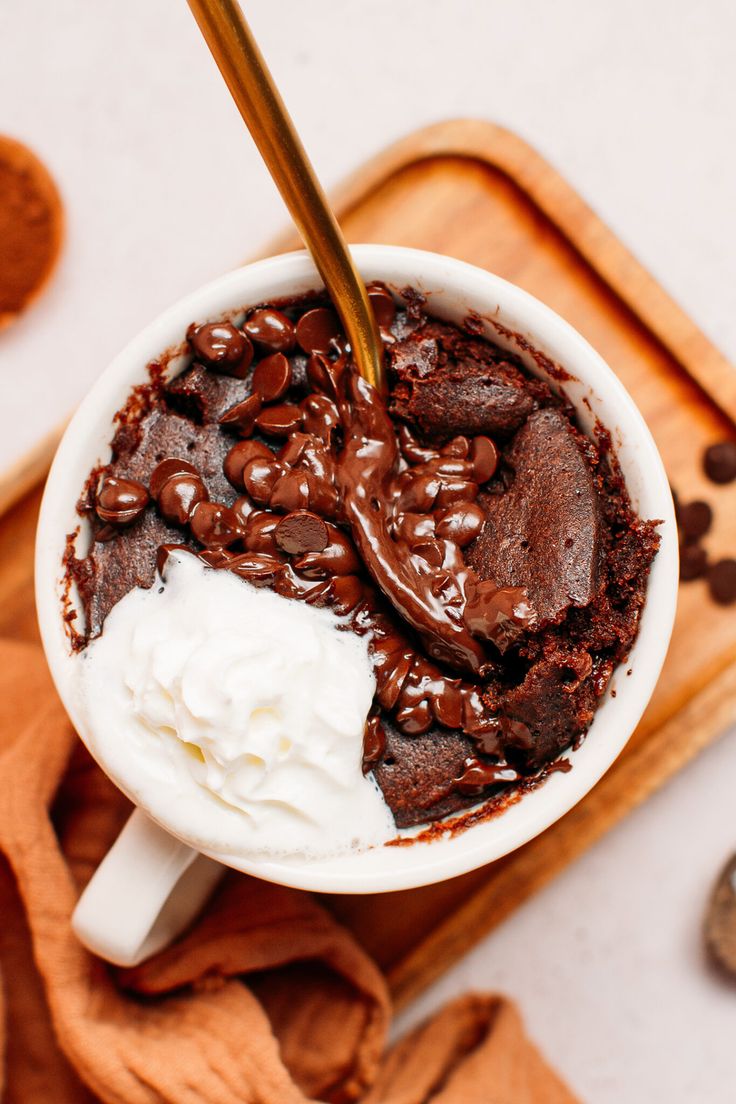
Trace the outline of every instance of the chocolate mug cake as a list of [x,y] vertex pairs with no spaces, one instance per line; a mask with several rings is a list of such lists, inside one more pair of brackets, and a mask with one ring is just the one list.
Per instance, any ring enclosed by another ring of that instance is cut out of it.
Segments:
[[91,473],[78,507],[95,534],[90,550],[80,557],[70,536],[66,559],[67,578],[77,586],[85,624],[69,621],[76,649],[83,651],[102,634],[111,611],[132,591],[166,581],[167,561],[174,549],[292,601],[333,610],[345,630],[365,638],[375,678],[375,697],[365,726],[363,769],[372,774],[398,827],[419,826],[484,802],[487,808],[559,766],[561,753],[583,740],[616,667],[624,661],[636,639],[649,571],[658,546],[656,523],[636,516],[605,429],[586,437],[564,392],[564,371],[559,391],[533,376],[517,357],[482,336],[477,318],[456,326],[428,315],[421,295],[407,288],[398,303],[386,287],[374,283],[369,294],[384,340],[389,389],[385,402],[357,376],[337,317],[323,295],[257,306],[230,320],[192,322],[186,337],[189,365],[169,383],[167,357],[150,366],[151,384],[138,388],[118,415],[110,462]]

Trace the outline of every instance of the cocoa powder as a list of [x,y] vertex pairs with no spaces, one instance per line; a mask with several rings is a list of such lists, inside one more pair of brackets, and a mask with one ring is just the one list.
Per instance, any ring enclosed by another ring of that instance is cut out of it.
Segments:
[[55,184],[45,167],[29,149],[12,139],[0,135],[0,328],[10,324],[40,290],[54,266],[61,242],[63,219],[62,206]]

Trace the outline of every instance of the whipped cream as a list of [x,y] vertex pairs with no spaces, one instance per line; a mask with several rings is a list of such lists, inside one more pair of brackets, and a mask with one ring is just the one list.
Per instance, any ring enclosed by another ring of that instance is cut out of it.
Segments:
[[207,568],[193,554],[171,553],[167,562],[164,581],[157,578],[151,590],[133,589],[110,611],[102,634],[79,656],[80,694],[92,750],[115,779],[163,825],[208,849],[232,853],[323,856],[383,843],[397,834],[392,816],[373,778],[362,774],[362,733],[376,687],[365,639],[341,628],[336,615],[252,586],[226,571]]

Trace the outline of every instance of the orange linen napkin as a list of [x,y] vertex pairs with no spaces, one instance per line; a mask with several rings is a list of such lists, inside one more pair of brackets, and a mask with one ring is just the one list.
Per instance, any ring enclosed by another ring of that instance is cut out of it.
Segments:
[[227,1104],[304,1104],[311,1099],[389,1104],[574,1104],[574,1099],[526,1038],[517,1013],[509,1003],[495,996],[469,996],[452,1004],[383,1055],[390,1010],[384,977],[353,939],[309,895],[229,873],[197,924],[172,947],[133,970],[113,970],[81,948],[68,924],[78,894],[128,816],[130,807],[78,743],[52,687],[38,648],[0,641],[0,700],[3,704],[0,756],[0,1091],[4,1104]]

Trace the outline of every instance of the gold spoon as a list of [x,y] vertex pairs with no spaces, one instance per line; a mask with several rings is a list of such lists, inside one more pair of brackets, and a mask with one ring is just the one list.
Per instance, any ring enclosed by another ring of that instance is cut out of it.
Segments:
[[382,343],[364,285],[356,269],[341,231],[271,75],[236,0],[188,0],[189,5],[234,100],[311,255],[342,321],[359,373],[382,395],[386,393]]

